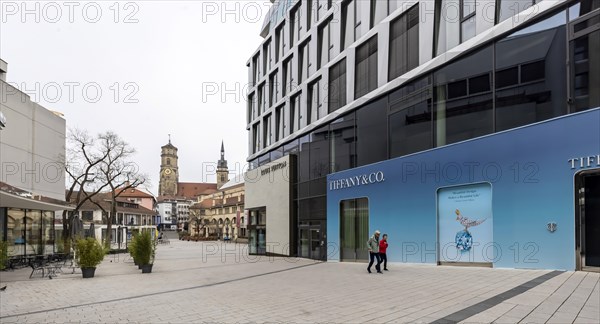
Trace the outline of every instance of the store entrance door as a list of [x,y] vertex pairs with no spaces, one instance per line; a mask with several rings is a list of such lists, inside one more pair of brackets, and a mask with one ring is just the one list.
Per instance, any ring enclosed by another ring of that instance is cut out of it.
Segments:
[[317,260],[325,260],[325,247],[323,235],[320,224],[313,222],[309,223],[311,224],[300,224],[299,228],[300,232],[300,249],[299,253],[300,257],[312,259]]
[[355,199],[345,200],[340,203],[340,209],[341,213],[340,218],[340,260],[352,262],[367,262],[369,257],[368,253],[367,242],[369,238],[369,211],[367,198],[359,198]]
[[581,172],[576,175],[575,183],[576,195],[576,246],[577,258],[576,262],[578,270],[600,272],[600,169]]

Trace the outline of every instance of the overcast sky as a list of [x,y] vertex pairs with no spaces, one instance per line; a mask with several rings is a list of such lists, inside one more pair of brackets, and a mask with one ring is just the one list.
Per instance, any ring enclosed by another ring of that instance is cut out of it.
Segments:
[[77,127],[95,133],[113,130],[137,149],[136,159],[141,171],[151,176],[151,192],[157,194],[160,162],[160,147],[168,142],[168,134],[172,135],[172,143],[179,148],[180,182],[216,181],[214,175],[203,172],[203,164],[216,162],[219,158],[221,139],[225,142],[226,156],[231,171],[238,173],[245,164],[247,153],[247,139],[244,96],[247,79],[246,62],[261,42],[259,33],[270,2],[258,1],[137,1],[133,2],[99,1],[80,2],[2,1],[0,19],[0,57],[8,63],[7,81],[16,85],[45,107],[63,113],[67,122],[67,128]]

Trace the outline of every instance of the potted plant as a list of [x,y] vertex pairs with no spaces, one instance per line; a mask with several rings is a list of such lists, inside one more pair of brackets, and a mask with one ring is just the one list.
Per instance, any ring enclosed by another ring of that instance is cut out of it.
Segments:
[[137,251],[137,244],[139,235],[136,233],[134,233],[131,240],[128,244],[128,248],[130,255],[131,256],[133,260],[135,265],[138,266],[139,264],[138,258],[136,253]]
[[92,238],[85,239],[81,239],[77,240],[76,245],[76,261],[82,271],[83,278],[90,278],[94,277],[96,266],[101,263],[104,258],[106,251],[100,243],[96,239]]
[[150,232],[146,231],[141,234],[138,238],[136,245],[136,252],[138,259],[139,264],[141,265],[142,273],[151,273],[156,251],[156,241],[152,237]]

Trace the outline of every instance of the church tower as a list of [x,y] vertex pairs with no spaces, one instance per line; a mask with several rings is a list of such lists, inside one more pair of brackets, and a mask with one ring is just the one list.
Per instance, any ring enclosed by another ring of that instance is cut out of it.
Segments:
[[225,160],[224,145],[222,141],[220,160],[218,161],[216,174],[217,172],[217,189],[220,189],[223,185],[229,181],[229,173],[227,165],[227,161]]
[[178,172],[178,157],[177,153],[178,149],[171,144],[170,134],[168,144],[161,147],[161,160],[160,173],[159,192],[159,196],[169,195],[172,196],[177,196],[177,191],[179,179]]

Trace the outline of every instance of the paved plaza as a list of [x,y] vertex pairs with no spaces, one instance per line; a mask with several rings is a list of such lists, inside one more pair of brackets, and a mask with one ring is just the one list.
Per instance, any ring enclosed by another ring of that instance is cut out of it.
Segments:
[[311,260],[258,257],[248,257],[245,245],[171,241],[171,245],[160,245],[152,274],[144,274],[124,255],[107,256],[92,279],[82,279],[80,274],[61,274],[51,280],[47,278],[28,279],[31,269],[0,272],[0,286],[7,286],[6,290],[0,292],[0,323],[46,323],[50,322],[115,323],[128,322],[151,323],[243,323],[248,322],[303,323],[323,322],[332,323],[396,323],[405,322],[428,323],[488,323],[600,323],[599,273],[497,269],[424,265],[390,264],[390,271],[383,274],[368,274],[364,263],[315,262]]

